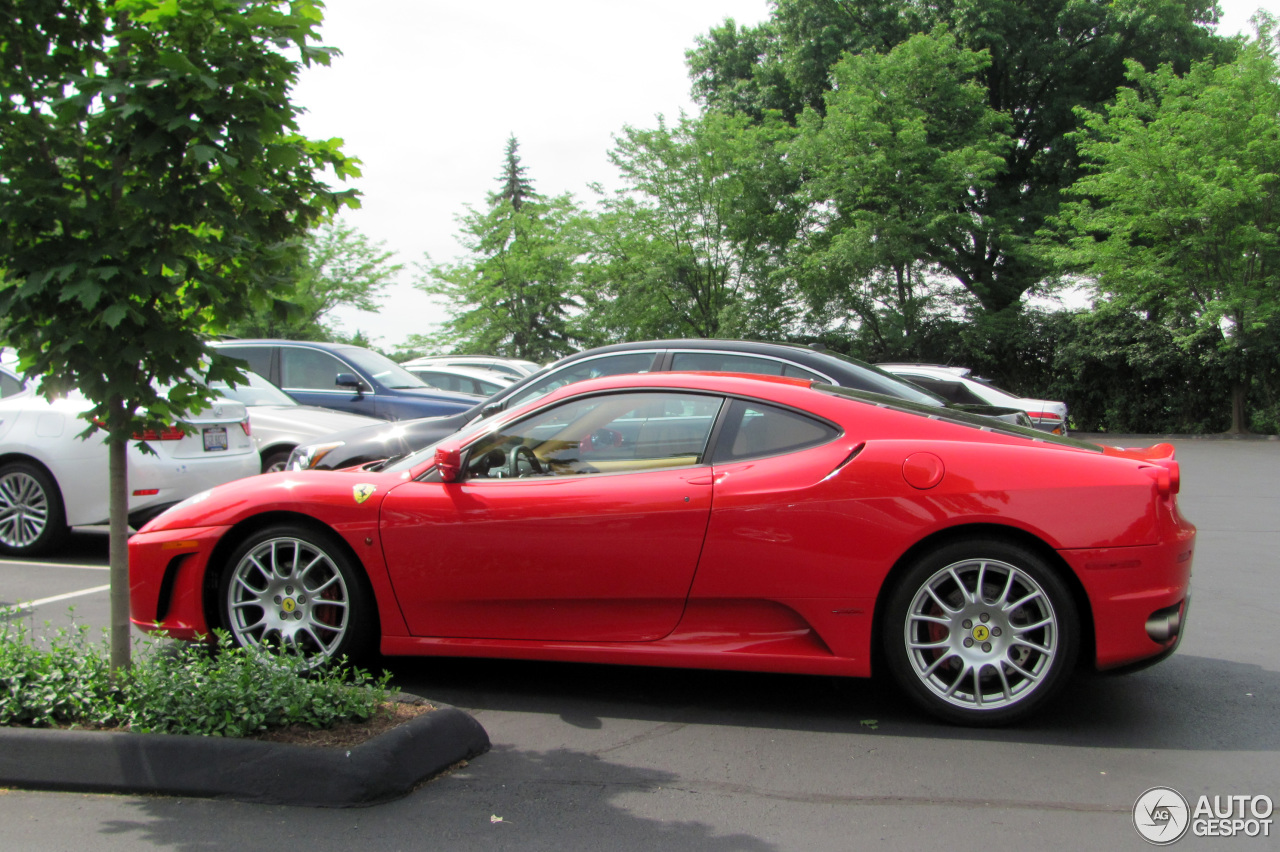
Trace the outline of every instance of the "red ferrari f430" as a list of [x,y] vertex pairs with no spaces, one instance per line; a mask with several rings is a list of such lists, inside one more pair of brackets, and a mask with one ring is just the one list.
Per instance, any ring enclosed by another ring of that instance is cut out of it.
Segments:
[[403,458],[340,471],[292,471],[252,477],[199,494],[153,520],[130,540],[132,619],[140,628],[196,640],[224,627],[240,646],[297,654],[305,666],[372,654],[495,657],[861,676],[883,665],[905,691],[932,714],[960,724],[995,725],[1021,719],[1058,693],[1078,665],[1121,670],[1155,662],[1175,651],[1186,617],[1195,530],[1178,511],[1179,467],[1168,444],[1140,450],[1105,448],[976,417],[800,379],[723,374],[659,373],[608,377],[569,385]]

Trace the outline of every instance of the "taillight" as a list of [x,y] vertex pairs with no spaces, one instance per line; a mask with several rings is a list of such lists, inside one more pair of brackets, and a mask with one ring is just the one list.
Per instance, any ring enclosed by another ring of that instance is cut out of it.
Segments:
[[1166,464],[1155,466],[1145,466],[1141,469],[1155,480],[1160,497],[1168,498],[1180,492],[1180,473],[1179,464],[1171,461]]
[[251,436],[251,429],[249,419],[247,415],[244,420],[240,421],[240,426],[243,432],[247,436]]
[[1029,411],[1028,414],[1032,419],[1053,420],[1062,420],[1062,416],[1054,412],[1050,412],[1046,411],[1040,412]]
[[139,441],[171,441],[180,440],[184,438],[186,434],[182,427],[172,426],[160,431],[153,430],[149,429],[144,431],[133,433],[132,438]]

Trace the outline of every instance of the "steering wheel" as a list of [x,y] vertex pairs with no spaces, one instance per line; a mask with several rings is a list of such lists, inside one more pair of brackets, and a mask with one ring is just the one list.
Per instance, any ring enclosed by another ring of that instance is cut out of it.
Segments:
[[522,457],[526,458],[534,474],[542,474],[544,470],[536,455],[530,447],[524,445],[520,445],[513,448],[510,455],[508,467],[508,475],[512,478],[520,477],[519,464]]

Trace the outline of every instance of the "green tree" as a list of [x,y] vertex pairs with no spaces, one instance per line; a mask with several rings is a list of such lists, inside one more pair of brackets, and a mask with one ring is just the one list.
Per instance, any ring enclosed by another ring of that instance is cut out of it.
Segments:
[[1187,344],[1208,332],[1220,341],[1219,355],[1233,380],[1231,431],[1248,430],[1245,400],[1260,358],[1275,358],[1272,330],[1280,316],[1280,76],[1273,39],[1275,20],[1263,15],[1257,38],[1249,42],[1234,63],[1197,62],[1185,76],[1166,65],[1152,72],[1130,63],[1131,88],[1122,89],[1113,105],[1085,116],[1086,128],[1076,140],[1091,170],[1070,191],[1078,200],[1064,208],[1059,224],[1069,239],[1063,261],[1095,280],[1099,292],[1156,321],[1166,322]]
[[1079,158],[1070,134],[1080,126],[1075,107],[1098,109],[1125,83],[1125,60],[1132,58],[1151,70],[1164,61],[1185,72],[1192,60],[1229,52],[1231,46],[1206,28],[1216,17],[1216,5],[1208,0],[1035,0],[951,0],[926,3],[915,0],[777,0],[771,20],[757,28],[720,27],[700,41],[689,57],[695,95],[713,109],[740,111],[756,118],[772,107],[797,122],[807,108],[821,116],[828,108],[833,66],[846,54],[886,53],[914,35],[944,28],[955,36],[960,47],[990,57],[974,78],[984,89],[987,106],[1005,117],[1006,145],[1000,170],[988,180],[951,200],[970,219],[963,233],[950,242],[929,242],[917,260],[945,269],[976,298],[983,311],[994,313],[1016,306],[1025,292],[1051,278],[1055,268],[1034,246],[1034,237],[1060,205],[1063,190],[1079,175]]
[[103,427],[109,443],[111,539],[110,547],[112,662],[115,669],[129,665],[126,442],[138,428],[173,422],[211,398],[203,379],[234,380],[239,374],[223,359],[210,357],[205,335],[225,331],[225,321],[248,314],[255,299],[279,290],[296,264],[297,241],[311,225],[351,197],[331,190],[318,175],[324,168],[351,175],[355,164],[340,153],[338,140],[315,142],[299,136],[289,93],[302,64],[328,63],[334,51],[312,45],[322,14],[316,0],[43,0],[0,0],[0,152],[0,264],[7,272],[0,286],[0,309],[24,371],[47,397],[77,387],[94,405],[86,415],[86,434]]
[[403,267],[391,261],[395,254],[338,218],[330,218],[306,235],[298,265],[287,287],[282,287],[270,305],[256,310],[252,316],[230,323],[230,333],[235,336],[319,340],[330,340],[340,336],[338,331],[326,325],[326,320],[334,309],[345,306],[365,311],[377,311],[379,297]]
[[777,186],[790,180],[781,142],[795,131],[774,115],[755,125],[743,117],[712,113],[698,119],[683,116],[673,128],[660,119],[657,129],[625,128],[610,156],[627,186],[603,201],[604,213],[595,221],[592,248],[593,316],[599,330],[609,338],[666,337],[782,336],[790,324],[787,304],[774,283],[787,239],[795,229],[793,206],[775,204]]
[[[1010,145],[1007,117],[989,107],[979,77],[989,64],[989,55],[961,48],[950,33],[915,36],[885,54],[850,55],[833,68],[834,89],[827,93],[825,118],[810,109],[801,119],[802,135],[794,151],[809,179],[797,190],[808,213],[796,244],[795,275],[812,314],[825,324],[850,315],[884,358],[909,356],[913,338],[929,312],[938,312],[939,273],[945,272],[972,290],[967,265],[957,261],[956,252],[969,244],[974,221],[1003,169]],[[997,240],[1015,240],[1009,223],[989,222]],[[998,242],[984,251],[1012,255],[1014,250]]]
[[[472,256],[466,262],[428,266],[417,287],[448,302],[450,317],[444,324],[443,348],[461,353],[492,354],[544,362],[573,352],[578,336],[574,320],[582,305],[578,290],[580,212],[568,194],[550,200],[535,192],[518,155],[518,143],[514,136],[508,140],[502,173],[497,180],[503,189],[489,195],[486,211],[471,209],[459,220],[462,226],[460,241]],[[410,348],[442,349],[441,341],[413,335],[406,345]]]

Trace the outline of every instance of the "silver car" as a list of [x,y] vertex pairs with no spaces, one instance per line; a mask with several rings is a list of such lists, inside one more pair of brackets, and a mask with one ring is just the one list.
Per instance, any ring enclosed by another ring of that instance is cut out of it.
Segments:
[[224,397],[241,403],[249,409],[252,435],[261,456],[261,469],[263,473],[283,470],[294,447],[331,433],[387,422],[381,419],[318,407],[300,405],[286,393],[255,373],[246,371],[249,383],[234,388],[222,383],[215,383],[210,386]]

